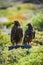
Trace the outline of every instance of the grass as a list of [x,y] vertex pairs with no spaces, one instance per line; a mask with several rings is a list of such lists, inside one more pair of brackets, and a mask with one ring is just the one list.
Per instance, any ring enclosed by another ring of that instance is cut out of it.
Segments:
[[[43,49],[42,51],[43,46],[41,46],[31,49],[30,50],[31,53],[25,57],[19,60],[19,61],[18,65],[43,65]],[[39,49],[40,49],[40,50],[39,51]],[[33,52],[33,50],[34,50],[34,51]]]
[[[21,49],[21,48],[18,48],[18,49],[13,49],[14,50],[8,51],[7,48],[3,51],[2,57],[3,57],[3,61],[2,61],[4,63],[4,65],[14,65],[15,64],[15,65],[29,65],[30,64],[30,65],[43,65],[43,46],[37,46],[30,49]],[[34,50],[34,51],[33,50]],[[3,61],[4,61],[4,62]]]
[[33,24],[34,28],[41,31],[42,29],[43,31],[43,13],[39,13],[39,14],[33,17],[31,23]]

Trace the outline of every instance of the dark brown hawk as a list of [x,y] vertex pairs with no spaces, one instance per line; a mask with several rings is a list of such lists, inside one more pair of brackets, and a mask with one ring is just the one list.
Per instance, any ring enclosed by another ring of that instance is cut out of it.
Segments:
[[27,44],[28,43],[29,45],[29,42],[33,41],[31,40],[35,38],[35,31],[34,31],[32,26],[29,22],[29,24],[27,24],[28,28],[25,32],[24,37],[23,44]]
[[14,21],[14,25],[11,31],[11,41],[13,45],[16,44],[17,45],[22,39],[23,35],[23,31],[18,21]]

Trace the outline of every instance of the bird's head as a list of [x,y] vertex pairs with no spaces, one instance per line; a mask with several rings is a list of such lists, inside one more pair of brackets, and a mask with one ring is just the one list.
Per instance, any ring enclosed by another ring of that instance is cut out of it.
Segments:
[[32,27],[31,23],[28,23],[27,25],[29,29],[33,29],[33,25]]
[[14,23],[12,23],[16,26],[20,26],[20,25],[19,21],[14,21]]
[[27,26],[30,27],[32,26],[31,23],[28,23]]

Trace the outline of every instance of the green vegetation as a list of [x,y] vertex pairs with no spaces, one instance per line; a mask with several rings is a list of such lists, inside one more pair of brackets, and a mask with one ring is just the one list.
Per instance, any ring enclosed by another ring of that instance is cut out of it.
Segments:
[[35,29],[40,30],[40,31],[43,30],[43,13],[41,13],[32,18],[32,23]]
[[1,29],[0,32],[0,45],[1,47],[5,46],[3,47],[11,45],[10,38],[10,36],[9,36],[3,32],[2,31]]
[[[35,48],[32,48],[28,51],[30,51],[30,54],[23,58],[19,60],[19,61],[18,65],[43,65],[43,46],[39,46]],[[33,52],[33,50],[34,50],[34,51]]]
[[[0,60],[0,64],[4,65],[2,64],[7,65],[15,65],[13,64],[18,65],[29,65],[27,64],[34,65],[43,65],[43,46],[38,46],[34,47],[30,49],[24,49],[18,48],[20,49],[14,49],[10,51],[9,52],[7,48],[6,47],[4,51],[2,51],[3,55],[2,53]],[[34,51],[33,52],[33,50],[34,50]],[[3,59],[2,60],[2,58],[3,58]]]

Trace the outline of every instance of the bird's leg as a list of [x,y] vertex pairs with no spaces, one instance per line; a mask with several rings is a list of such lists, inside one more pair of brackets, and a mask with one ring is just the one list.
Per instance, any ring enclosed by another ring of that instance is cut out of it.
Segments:
[[27,44],[28,45],[29,45],[28,41]]
[[28,44],[28,42],[26,42],[23,44],[27,46]]
[[16,43],[16,46],[19,46],[19,43]]
[[16,43],[14,43],[14,46],[16,46]]
[[18,46],[18,43],[16,41],[16,46]]

